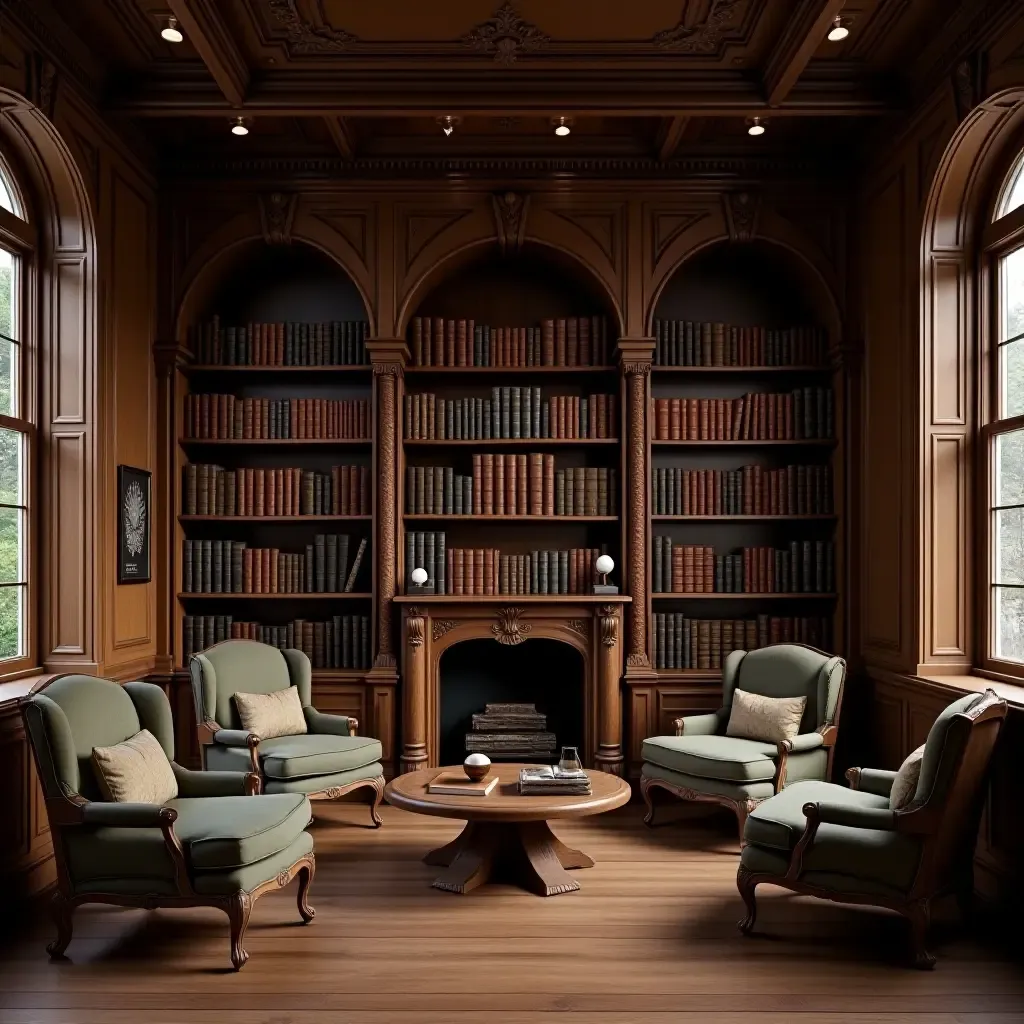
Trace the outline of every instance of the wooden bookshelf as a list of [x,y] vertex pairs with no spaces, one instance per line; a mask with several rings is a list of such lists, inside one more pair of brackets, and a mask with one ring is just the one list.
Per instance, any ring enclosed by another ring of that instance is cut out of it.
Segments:
[[250,523],[297,524],[318,523],[370,522],[374,519],[372,515],[295,515],[273,516],[239,515],[178,515],[178,521],[182,523],[196,523],[200,522],[223,523]]
[[614,447],[620,444],[619,438],[513,438],[509,439],[492,438],[471,440],[461,439],[450,440],[442,439],[404,439],[404,446],[412,448],[432,448],[453,446],[484,449],[508,447],[513,448],[546,447]]
[[270,365],[188,364],[181,369],[184,375],[189,376],[202,374],[221,375],[247,375],[278,374],[282,373],[291,375],[328,373],[334,375],[357,374],[368,374],[372,368],[370,364],[289,365],[282,366]]
[[318,592],[245,593],[232,592],[181,592],[177,594],[178,600],[271,600],[280,601],[287,600],[296,601],[333,599],[338,600],[369,600],[373,597],[371,592],[332,592],[328,593]]
[[837,516],[831,513],[824,514],[752,515],[667,515],[653,514],[651,518],[652,522],[697,523],[707,522],[742,523],[805,522],[831,522],[836,520]]
[[352,439],[310,438],[267,438],[263,439],[253,438],[193,438],[181,437],[178,443],[183,447],[235,447],[261,449],[287,447],[367,448],[372,446],[372,438]]
[[801,592],[757,592],[729,593],[718,592],[672,593],[656,592],[651,594],[652,600],[691,600],[695,601],[720,600],[748,601],[753,600],[835,600],[837,595],[833,593]]
[[756,440],[752,439],[732,440],[683,440],[679,439],[667,440],[652,440],[651,444],[655,447],[662,447],[666,448],[675,447],[680,448],[699,447],[703,448],[712,447],[727,447],[746,448],[769,447],[821,447],[828,448],[835,447],[837,443],[834,439],[810,438],[806,439],[774,439]]
[[509,514],[479,514],[475,513],[453,514],[426,514],[406,513],[402,518],[407,521],[437,521],[459,523],[473,522],[488,523],[528,523],[532,524],[551,523],[579,524],[594,523],[618,523],[619,516],[610,515],[602,516],[576,516],[560,515],[550,516],[525,514],[521,515]]
[[529,377],[537,374],[562,376],[608,374],[616,372],[615,366],[586,366],[530,365],[517,367],[507,366],[423,366],[411,365],[406,368],[406,373],[415,376],[435,375],[440,376],[457,376],[476,375],[489,376],[504,375],[518,377],[524,376]]
[[660,375],[667,374],[733,374],[746,376],[784,374],[820,374],[829,372],[829,367],[807,364],[793,365],[770,365],[766,366],[752,365],[722,366],[684,366],[654,364],[652,370]]

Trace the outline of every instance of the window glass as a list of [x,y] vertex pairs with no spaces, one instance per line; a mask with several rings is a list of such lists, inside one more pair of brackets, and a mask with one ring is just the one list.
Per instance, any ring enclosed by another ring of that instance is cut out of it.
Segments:
[[0,170],[0,207],[17,216],[21,217],[21,212],[16,203],[11,189],[1,168]]
[[1024,153],[1018,159],[1008,178],[1000,201],[997,207],[995,219],[1005,216],[1024,204]]

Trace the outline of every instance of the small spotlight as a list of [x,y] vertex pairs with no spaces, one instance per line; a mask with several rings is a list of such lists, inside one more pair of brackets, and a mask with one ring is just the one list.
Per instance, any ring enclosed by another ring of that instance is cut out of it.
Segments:
[[571,134],[570,121],[565,117],[559,117],[555,123],[554,133],[560,137],[565,137]]
[[849,29],[841,17],[837,15],[834,20],[827,36],[828,41],[837,42],[846,39],[849,35]]
[[759,117],[753,117],[747,129],[749,135],[754,136],[759,136],[765,133],[766,127]]
[[447,115],[437,119],[445,136],[448,137],[452,135],[456,126],[459,122],[459,118]]
[[168,17],[166,25],[160,32],[161,37],[166,41],[172,43],[181,43],[184,37],[177,25],[177,19],[174,17]]
[[243,116],[238,116],[231,124],[230,132],[237,136],[244,136],[250,133]]

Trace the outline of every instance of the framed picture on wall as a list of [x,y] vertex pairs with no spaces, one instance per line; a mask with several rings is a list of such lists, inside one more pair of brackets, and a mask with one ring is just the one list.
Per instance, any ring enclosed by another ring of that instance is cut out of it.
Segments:
[[151,525],[151,473],[146,470],[120,465],[118,469],[118,584],[150,582],[151,578],[151,556],[150,547]]

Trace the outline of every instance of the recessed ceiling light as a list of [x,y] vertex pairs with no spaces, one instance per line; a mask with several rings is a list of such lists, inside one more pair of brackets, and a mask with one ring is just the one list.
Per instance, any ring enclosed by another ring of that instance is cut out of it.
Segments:
[[238,116],[231,124],[230,132],[238,136],[244,136],[248,134],[249,130],[242,116]]
[[177,19],[174,17],[168,17],[165,27],[160,32],[161,37],[166,41],[172,43],[181,43],[184,37],[177,25]]
[[837,14],[827,35],[828,41],[837,42],[846,39],[849,35],[849,29],[841,17]]
[[441,127],[443,132],[446,137],[450,137],[459,123],[461,119],[455,116],[448,115],[437,118],[437,122]]
[[555,122],[554,133],[560,137],[565,137],[571,134],[571,123],[569,119],[565,117],[559,117]]
[[747,129],[749,135],[754,136],[759,136],[765,133],[766,127],[759,117],[753,117]]

